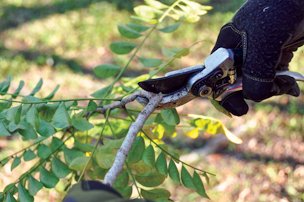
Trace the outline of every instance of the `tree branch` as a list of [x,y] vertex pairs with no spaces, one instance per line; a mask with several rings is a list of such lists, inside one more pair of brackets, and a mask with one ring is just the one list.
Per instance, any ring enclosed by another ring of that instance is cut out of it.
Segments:
[[155,94],[144,91],[140,91],[134,93],[118,102],[113,103],[102,108],[103,111],[109,109],[121,107],[128,103],[134,101],[138,97],[143,97],[148,99],[149,103],[145,107],[139,114],[137,118],[134,123],[132,123],[126,136],[120,148],[117,153],[116,157],[112,166],[106,175],[104,179],[104,183],[112,186],[120,172],[122,171],[125,161],[135,139],[137,134],[142,128],[145,122],[151,114],[156,108],[162,99],[162,94]]

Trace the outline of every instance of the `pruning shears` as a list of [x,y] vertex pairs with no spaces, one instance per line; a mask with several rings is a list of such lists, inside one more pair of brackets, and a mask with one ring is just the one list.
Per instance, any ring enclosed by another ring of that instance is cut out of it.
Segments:
[[[156,93],[160,93],[164,94],[163,98],[158,107],[159,108],[174,108],[184,104],[198,97],[212,99],[220,102],[233,93],[242,90],[242,78],[237,75],[241,72],[238,72],[239,68],[242,63],[242,56],[241,51],[222,48],[220,48],[206,58],[204,64],[185,68],[178,70],[169,72],[163,77],[148,80],[137,83],[141,88],[149,92]],[[304,82],[304,75],[297,72],[285,71],[278,71],[275,76],[284,76],[282,75],[293,77],[296,81],[300,81]],[[138,101],[142,103],[148,103],[144,98],[138,98]]]

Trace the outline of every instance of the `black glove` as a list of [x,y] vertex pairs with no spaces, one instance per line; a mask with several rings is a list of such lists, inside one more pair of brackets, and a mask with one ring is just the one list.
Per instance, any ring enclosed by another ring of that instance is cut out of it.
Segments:
[[243,98],[255,101],[261,101],[270,97],[277,95],[287,94],[299,97],[300,91],[296,82],[292,77],[286,76],[281,76],[275,77],[276,70],[288,70],[288,65],[293,56],[293,52],[304,44],[304,0],[248,0],[238,11],[231,22],[222,27],[215,46],[212,51],[213,52],[221,47],[232,49],[242,49],[243,53],[243,62],[242,67],[238,69],[238,76],[242,75],[243,81],[243,92],[239,92],[231,95],[221,102],[222,106],[236,116],[240,116],[246,114],[248,110],[248,106]]

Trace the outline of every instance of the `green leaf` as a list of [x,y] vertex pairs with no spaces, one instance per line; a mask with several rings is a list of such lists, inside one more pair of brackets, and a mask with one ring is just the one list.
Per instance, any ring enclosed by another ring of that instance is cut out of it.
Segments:
[[11,165],[11,171],[15,170],[13,169],[20,165],[21,161],[20,157],[15,157]]
[[94,101],[90,100],[88,104],[87,109],[88,112],[92,112],[96,111],[96,110],[98,106]]
[[132,146],[127,158],[129,164],[130,163],[135,163],[141,160],[144,152],[145,150],[145,146],[144,139],[140,136],[138,136],[135,141],[135,142]]
[[0,161],[0,166],[2,167],[9,162],[10,158],[8,157],[5,158]]
[[6,101],[1,101],[0,104],[0,111],[2,111],[11,107],[12,106],[12,102],[11,99]]
[[61,147],[65,148],[64,147],[64,142],[58,138],[57,137],[53,137],[50,145],[49,146],[52,151],[53,152],[57,150]]
[[40,91],[41,88],[43,84],[43,81],[44,80],[40,79],[32,91],[32,92],[28,95],[33,96],[39,91]]
[[25,83],[22,79],[19,83],[18,87],[17,88],[13,94],[12,93],[12,98],[16,98],[20,93],[20,92],[24,86]]
[[228,111],[221,105],[220,104],[218,101],[211,99],[210,100],[212,105],[220,112],[228,116],[228,117],[232,118],[232,116],[230,112]]
[[61,103],[58,107],[53,117],[52,122],[52,123],[55,128],[59,128],[61,129],[66,128],[70,126],[70,119],[68,113],[64,104],[65,103]]
[[178,114],[176,110],[177,109],[165,109],[160,112],[162,113],[160,113],[162,118],[166,124],[174,126],[180,123],[179,115]]
[[149,29],[150,27],[135,23],[128,23],[127,26],[138,32],[143,32]]
[[11,135],[9,131],[7,130],[2,121],[0,123],[0,137],[3,136],[10,136]]
[[209,175],[208,177],[207,173],[203,173],[202,175],[204,176],[207,182],[208,185],[210,182]]
[[199,175],[198,175],[196,171],[194,171],[193,178],[193,182],[196,190],[198,194],[199,194],[204,197],[209,199],[209,197],[206,193],[206,191],[203,184],[201,179]]
[[155,154],[153,146],[150,144],[145,150],[143,156],[143,160],[147,165],[154,166],[155,162]]
[[94,145],[89,144],[87,143],[83,143],[76,140],[75,139],[74,146],[74,147],[84,152],[92,152],[94,149]]
[[37,180],[31,176],[29,176],[28,181],[28,185],[29,193],[33,196],[35,196],[39,190],[41,190],[43,186],[42,183],[41,183]]
[[51,149],[47,146],[43,144],[41,144],[38,146],[37,153],[38,157],[42,158],[43,159],[47,159],[52,153]]
[[47,170],[43,167],[41,167],[40,170],[40,182],[45,186],[43,187],[50,188],[54,188],[58,182],[59,180],[53,173]]
[[97,163],[101,168],[105,169],[109,169],[113,165],[115,158],[116,154],[114,153],[106,153],[100,152],[103,150],[99,150],[96,154],[96,157],[95,158]]
[[113,86],[111,85],[109,86],[107,86],[96,91],[92,94],[90,95],[93,96],[95,98],[101,99],[105,98],[111,93]]
[[11,77],[6,77],[8,78],[4,81],[0,83],[0,95],[5,95],[7,92],[10,86],[11,81]]
[[24,129],[20,129],[18,132],[22,135],[23,139],[26,140],[36,139],[37,137],[36,131],[34,130],[33,126],[32,126],[28,123],[24,122],[26,123],[21,124],[24,126]]
[[48,122],[44,120],[40,119],[39,122],[37,129],[37,131],[41,136],[45,137],[49,137],[56,133],[56,131],[54,127]]
[[168,173],[166,158],[163,152],[161,152],[158,157],[156,161],[156,168],[158,171],[160,173],[164,175],[167,175]]
[[41,103],[41,100],[40,99],[33,96],[26,96],[22,98],[22,101],[25,103],[31,103],[29,104],[37,103]]
[[119,189],[118,192],[125,198],[130,198],[132,194],[132,186],[126,186],[124,187]]
[[168,190],[160,188],[156,188],[156,189],[147,190],[141,189],[141,194],[145,199],[157,201],[161,199],[169,199],[170,197],[170,192]]
[[110,45],[110,47],[111,51],[117,54],[127,54],[131,52],[136,46],[136,44],[135,43],[120,41],[116,41],[118,42],[112,42]]
[[29,149],[30,150],[26,150],[23,154],[23,157],[24,161],[29,161],[33,160],[36,156],[36,155],[33,151]]
[[69,165],[70,165],[72,161],[78,157],[80,157],[84,156],[84,153],[80,151],[75,149],[70,149],[66,148],[62,151],[64,151],[64,156],[65,162]]
[[181,24],[182,23],[178,22],[173,24],[160,29],[158,30],[165,33],[171,33],[177,30]]
[[190,53],[190,49],[188,48],[177,48],[169,49],[163,48],[162,50],[164,55],[167,57],[180,58],[185,56],[189,54]]
[[138,38],[142,36],[139,32],[126,25],[118,25],[118,30],[121,35],[127,38],[134,39]]
[[82,117],[78,117],[74,116],[73,118],[72,116],[71,122],[74,127],[78,130],[81,131],[85,131],[89,130],[95,126],[86,120],[88,119],[86,119]]
[[163,183],[166,178],[166,176],[159,173],[154,170],[151,172],[146,173],[143,175],[136,175],[135,178],[137,182],[146,187],[154,187],[158,186]]
[[118,65],[110,64],[103,64],[101,65],[100,65],[94,68],[94,74],[98,77],[103,79],[115,76],[120,70],[121,69]]
[[8,184],[4,189],[3,192],[6,193],[8,192],[13,193],[17,192],[17,188],[16,185],[15,187],[16,183],[12,183]]
[[129,175],[128,172],[124,171],[122,171],[118,176],[116,180],[115,181],[113,186],[118,190],[119,190],[128,186],[129,179]]
[[24,186],[20,183],[18,185],[18,198],[20,202],[30,202],[34,201],[34,200],[33,196],[30,195],[28,191],[29,190],[26,190]]
[[79,157],[78,157],[72,160],[73,161],[69,164],[69,168],[76,171],[83,171],[90,160],[90,158],[85,156],[81,156]]
[[139,60],[145,67],[156,67],[162,64],[162,61],[160,59],[148,58],[140,57]]
[[4,202],[17,202],[17,201],[10,192],[6,194],[6,197]]
[[62,161],[55,157],[52,160],[51,164],[52,168],[52,172],[59,178],[63,178],[67,176],[70,172],[70,171],[67,165],[62,162]]
[[55,95],[59,89],[60,87],[60,85],[56,85],[55,89],[48,95],[47,96],[42,99],[44,100],[51,100]]
[[171,159],[169,163],[169,167],[168,169],[169,175],[172,180],[177,183],[180,183],[180,178],[179,173],[174,161]]
[[28,111],[27,112],[25,116],[25,120],[32,126],[35,127],[36,125],[36,121],[37,115],[38,113],[35,105],[32,105]]
[[185,187],[192,189],[196,190],[194,189],[196,189],[193,183],[192,177],[191,176],[187,170],[184,166],[182,166],[181,175],[181,180]]

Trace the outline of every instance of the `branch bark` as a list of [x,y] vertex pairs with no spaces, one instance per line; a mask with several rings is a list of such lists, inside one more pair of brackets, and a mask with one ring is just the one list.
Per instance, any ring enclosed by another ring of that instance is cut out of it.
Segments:
[[141,129],[148,118],[153,112],[156,108],[162,99],[163,98],[162,94],[155,94],[144,91],[139,91],[125,98],[121,101],[103,107],[101,110],[106,110],[114,108],[121,107],[128,103],[134,101],[138,97],[146,97],[149,101],[143,110],[139,114],[137,118],[133,124],[130,127],[128,132],[119,150],[118,151],[113,164],[109,171],[107,173],[104,179],[104,183],[112,186],[120,172],[122,171],[125,161],[135,139],[137,134]]

